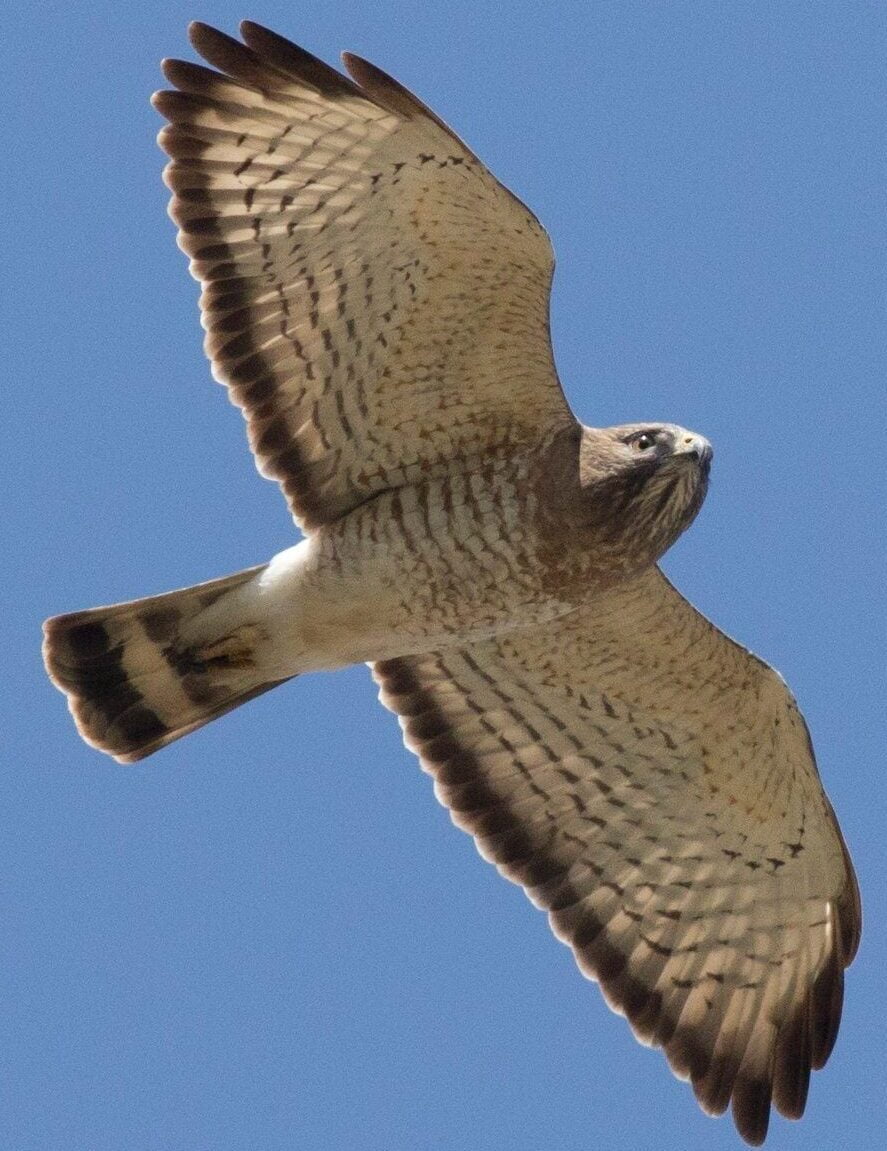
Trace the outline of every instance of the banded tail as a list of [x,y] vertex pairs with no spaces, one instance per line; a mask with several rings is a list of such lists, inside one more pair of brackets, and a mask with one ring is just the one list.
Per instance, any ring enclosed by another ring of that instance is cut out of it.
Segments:
[[[191,587],[134,601],[50,618],[44,624],[43,660],[54,684],[67,695],[69,708],[84,740],[123,763],[138,761],[289,678],[268,679],[255,656],[250,627],[233,609],[222,628],[218,627],[226,612],[210,612],[224,597],[251,582],[265,565]],[[200,625],[207,617],[213,621],[213,630]]]

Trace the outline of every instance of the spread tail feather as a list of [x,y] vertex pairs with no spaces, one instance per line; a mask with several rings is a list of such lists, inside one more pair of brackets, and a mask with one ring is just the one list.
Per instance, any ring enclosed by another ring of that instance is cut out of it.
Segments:
[[230,593],[250,582],[262,570],[261,566],[188,588],[121,604],[53,617],[44,623],[44,660],[51,679],[65,694],[80,733],[87,742],[124,763],[137,761],[290,678],[267,679],[254,656],[250,628],[233,613],[229,625],[214,635],[201,635],[200,617]]

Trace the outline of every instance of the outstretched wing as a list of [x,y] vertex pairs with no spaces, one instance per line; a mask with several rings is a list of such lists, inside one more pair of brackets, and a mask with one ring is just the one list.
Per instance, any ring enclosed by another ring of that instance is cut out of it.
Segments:
[[191,27],[192,44],[219,72],[181,61],[165,61],[165,75],[178,90],[157,93],[154,104],[171,122],[159,139],[172,159],[164,177],[174,193],[170,208],[194,276],[204,284],[200,301],[214,373],[244,411],[260,471],[280,481],[296,518],[306,529],[333,520],[376,493],[446,469],[455,457],[468,464],[491,453],[515,451],[573,419],[556,378],[547,327],[553,259],[548,238],[534,217],[422,103],[371,64],[346,56],[353,82],[289,42],[248,21],[241,26],[244,45],[201,23]]
[[416,751],[457,824],[474,835],[481,854],[546,910],[556,936],[572,946],[581,970],[599,982],[610,1006],[627,1016],[639,1040],[663,1047],[675,1073],[691,1080],[703,1109],[720,1114],[731,1100],[739,1132],[752,1144],[764,1141],[771,1100],[784,1116],[799,1117],[804,1108],[810,1069],[823,1066],[835,1040],[842,1007],[843,972],[859,944],[860,908],[855,877],[833,813],[820,785],[805,724],[779,675],[718,631],[653,570],[632,584],[557,622],[444,653],[396,659],[374,665],[384,704],[399,714],[408,746]]

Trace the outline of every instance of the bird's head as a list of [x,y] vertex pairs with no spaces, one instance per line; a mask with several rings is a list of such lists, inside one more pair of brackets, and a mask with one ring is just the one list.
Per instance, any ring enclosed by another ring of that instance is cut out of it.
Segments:
[[640,563],[649,563],[659,558],[695,518],[706,496],[712,452],[711,444],[703,437],[675,424],[627,424],[604,429],[585,429],[581,454],[582,484],[604,539],[608,538]]

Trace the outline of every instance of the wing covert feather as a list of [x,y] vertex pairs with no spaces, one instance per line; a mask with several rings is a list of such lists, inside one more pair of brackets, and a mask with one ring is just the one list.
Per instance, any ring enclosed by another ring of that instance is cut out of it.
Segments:
[[810,1070],[824,1065],[835,1039],[841,1014],[844,967],[852,960],[859,940],[860,904],[852,865],[816,770],[806,726],[780,676],[703,619],[656,570],[559,621],[455,650],[375,664],[382,702],[400,716],[407,745],[416,752],[457,825],[472,833],[482,854],[547,912],[556,936],[572,947],[582,972],[598,981],[611,1008],[626,1015],[641,1042],[662,1046],[676,1075],[690,1079],[702,1108],[718,1115],[731,1103],[739,1132],[753,1145],[764,1141],[771,1102],[792,1119],[803,1113]]
[[165,61],[164,73],[177,90],[157,93],[154,104],[170,122],[158,139],[172,159],[164,176],[173,193],[170,209],[194,276],[204,285],[200,301],[213,373],[244,411],[259,469],[282,485],[298,522],[307,529],[331,521],[377,493],[447,469],[454,458],[470,461],[534,443],[551,428],[573,422],[552,363],[547,310],[554,258],[539,222],[422,103],[372,64],[347,56],[353,81],[261,26],[245,22],[242,43],[200,23],[190,29],[194,47],[216,70],[180,61]]

